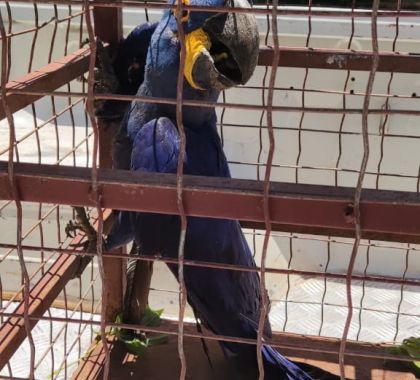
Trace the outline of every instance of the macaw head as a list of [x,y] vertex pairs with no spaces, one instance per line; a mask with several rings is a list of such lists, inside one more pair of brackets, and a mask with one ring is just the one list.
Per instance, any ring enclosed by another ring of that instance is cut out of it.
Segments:
[[[257,64],[259,45],[259,36],[256,21],[253,15],[245,13],[218,13],[202,10],[189,10],[185,9],[180,17],[182,22],[185,39],[186,52],[184,70],[184,76],[189,86],[194,90],[214,90],[219,91],[236,85],[245,84],[250,78]],[[174,68],[178,71],[180,46],[176,10],[171,9],[166,11],[152,38],[151,44],[152,54],[149,54],[149,65],[160,74],[168,73],[175,75]],[[182,0],[184,5],[207,7],[226,7],[249,8],[247,0]],[[177,0],[169,0],[170,5],[176,5]],[[178,64],[174,66],[174,59]]]

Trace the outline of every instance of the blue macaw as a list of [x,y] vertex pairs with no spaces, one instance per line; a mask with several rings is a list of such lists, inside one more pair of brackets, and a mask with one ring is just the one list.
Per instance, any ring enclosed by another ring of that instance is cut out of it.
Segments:
[[[253,73],[258,58],[259,38],[255,18],[245,13],[235,14],[218,14],[201,11],[185,11],[182,16],[186,47],[186,61],[184,69],[184,99],[216,101],[221,90],[247,82]],[[256,339],[261,304],[260,281],[258,273],[192,267],[185,265],[184,274],[189,303],[200,320],[216,334]],[[115,168],[144,172],[176,173],[180,147],[180,137],[176,124],[175,105],[146,103],[134,101],[124,117],[114,148]],[[122,44],[122,55],[115,71],[125,78],[127,70],[136,55],[143,57],[147,45],[144,77],[135,76],[137,83],[142,83],[137,92],[138,96],[176,98],[176,92],[180,52],[176,19],[173,11],[167,10],[158,24],[147,24],[136,29]],[[256,267],[254,260],[238,221],[200,217],[188,217],[185,247],[185,259]],[[180,218],[175,215],[163,215],[151,213],[120,211],[111,233],[107,236],[105,247],[110,250],[133,241],[137,244],[142,255],[160,255],[170,258],[177,258],[180,234]],[[183,120],[186,136],[186,159],[184,165],[184,174],[230,178],[228,165],[216,127],[216,114],[213,108],[183,106]],[[291,362],[270,346],[264,344],[262,348],[266,379],[293,379],[308,380],[313,378],[297,364]],[[229,342],[220,342],[226,356],[236,358],[241,366],[250,366],[257,374],[256,346]],[[204,6],[226,6],[226,0],[190,0],[188,4]],[[234,0],[228,5],[238,7],[250,7],[245,0]],[[265,325],[264,336],[271,336],[270,324],[267,318]],[[134,90],[126,77],[127,94]],[[170,270],[177,276],[177,265],[169,265]],[[137,69],[143,67],[140,59]]]
[[[118,44],[107,51],[101,41],[97,39],[97,59],[96,63],[97,69],[95,73],[95,93],[114,93],[122,95],[134,95],[144,80],[144,72],[149,45],[151,37],[158,23],[148,23],[137,26],[129,35]],[[95,100],[95,114],[98,118],[108,120],[115,120],[122,119],[130,106],[130,102],[118,100]]]

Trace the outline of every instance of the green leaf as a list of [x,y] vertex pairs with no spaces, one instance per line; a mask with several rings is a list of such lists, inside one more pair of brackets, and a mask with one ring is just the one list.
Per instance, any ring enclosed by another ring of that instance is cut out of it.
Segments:
[[[113,327],[110,332],[109,335],[115,335],[119,340],[119,337],[121,330],[119,327]],[[123,315],[124,314],[120,313],[116,316],[115,322],[116,324],[120,324],[123,323]]]
[[411,337],[409,338],[404,340],[402,345],[401,345],[408,353],[411,357],[416,358],[420,358],[420,338]]
[[148,345],[150,346],[167,343],[169,338],[168,335],[162,334],[158,334],[160,335],[155,335],[147,338]]
[[[402,347],[407,353],[410,356],[417,359],[420,358],[420,338],[411,337],[406,339],[403,342]],[[411,370],[417,375],[415,376],[420,376],[420,361],[413,361],[410,365]]]
[[[420,338],[412,337],[405,339],[401,345],[397,346],[390,347],[386,349],[386,352],[397,355],[407,355],[417,359],[420,358]],[[419,360],[411,362],[404,362],[403,365],[409,369],[412,373],[416,375],[416,377],[420,377],[420,362]]]
[[[128,352],[137,356],[144,354],[149,346],[166,343],[168,340],[168,336],[163,334],[157,334],[140,339],[133,334],[133,331],[116,327],[111,330],[110,334],[116,336],[118,340],[124,344]],[[154,327],[159,326],[161,321],[161,316],[164,310],[162,309],[154,310],[147,306],[144,314],[141,323],[147,326]],[[123,323],[123,318],[122,313],[119,313],[116,318],[115,323]]]
[[148,305],[142,318],[141,323],[147,326],[154,327],[160,326],[161,316],[164,310],[163,309],[155,310],[151,309]]
[[121,313],[119,313],[116,317],[115,323],[123,323],[123,314]]
[[147,341],[145,342],[137,338],[134,339],[130,341],[124,341],[124,343],[128,352],[132,353],[134,355],[138,356],[145,353],[147,351],[148,345]]
[[418,362],[408,362],[406,365],[409,370],[418,378],[420,377],[420,362],[416,361]]
[[129,341],[133,340],[136,336],[136,334],[133,330],[125,329],[121,329],[118,336],[118,340],[125,342],[125,341]]

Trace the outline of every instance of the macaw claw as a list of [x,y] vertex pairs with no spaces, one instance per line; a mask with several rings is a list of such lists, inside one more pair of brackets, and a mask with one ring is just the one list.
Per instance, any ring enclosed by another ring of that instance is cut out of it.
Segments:
[[92,225],[90,224],[89,219],[84,208],[82,207],[74,207],[75,213],[76,211],[76,216],[75,221],[71,220],[68,223],[65,228],[66,237],[75,238],[78,230],[84,232],[88,240],[89,241],[96,240],[97,236],[96,237],[96,232]]
[[[84,233],[86,240],[81,241],[76,243],[69,244],[70,247],[77,248],[83,248],[82,251],[85,252],[96,252],[97,240],[97,234],[95,230],[91,224],[84,208],[82,207],[73,207],[76,212],[76,217],[74,221],[70,220],[66,226],[65,229],[66,236],[74,239],[77,235],[78,231]],[[80,255],[80,264],[74,275],[75,278],[81,275],[91,259],[91,255]]]

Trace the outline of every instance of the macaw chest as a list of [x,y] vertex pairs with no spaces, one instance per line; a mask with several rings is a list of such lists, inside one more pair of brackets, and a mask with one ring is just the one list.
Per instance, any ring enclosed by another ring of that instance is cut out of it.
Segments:
[[186,146],[187,160],[185,167],[185,174],[205,176],[216,177],[230,177],[227,161],[222,148],[220,140],[215,131],[210,133],[193,131],[186,129],[186,134],[187,142]]

